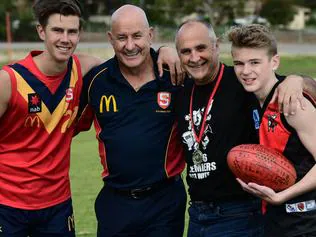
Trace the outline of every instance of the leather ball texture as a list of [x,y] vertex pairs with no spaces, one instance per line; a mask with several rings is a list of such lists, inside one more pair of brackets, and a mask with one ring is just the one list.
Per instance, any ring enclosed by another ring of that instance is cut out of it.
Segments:
[[297,177],[295,169],[291,162],[279,152],[271,148],[262,145],[256,144],[244,144],[233,147],[229,152],[227,158],[228,165],[231,170],[235,176],[239,178],[246,183],[252,182],[272,188],[275,191],[280,191],[285,189],[291,186],[295,183]]

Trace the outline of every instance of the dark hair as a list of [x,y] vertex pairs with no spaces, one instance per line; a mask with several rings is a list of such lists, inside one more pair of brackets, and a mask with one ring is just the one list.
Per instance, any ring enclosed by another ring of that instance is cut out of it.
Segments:
[[80,20],[80,30],[82,26],[82,11],[81,6],[79,2],[79,0],[36,0],[33,6],[33,12],[36,19],[43,27],[46,27],[48,22],[48,18],[53,14],[57,13],[62,15],[67,16],[71,15],[78,16]]
[[271,57],[277,54],[277,42],[274,36],[269,28],[265,26],[257,24],[251,24],[249,25],[235,26],[231,28],[228,32],[228,38],[231,43],[232,41],[232,46],[235,47],[240,48],[244,47],[251,48],[266,48],[268,52],[269,57]]

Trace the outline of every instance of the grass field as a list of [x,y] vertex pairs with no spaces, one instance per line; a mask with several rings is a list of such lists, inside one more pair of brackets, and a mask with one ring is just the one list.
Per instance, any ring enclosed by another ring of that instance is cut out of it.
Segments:
[[[92,129],[91,131],[79,134],[73,141],[72,150],[71,175],[73,198],[76,222],[76,228],[78,236],[95,237],[96,223],[94,212],[94,201],[98,192],[102,185],[100,176],[101,172],[101,166],[99,163],[99,158],[97,152],[97,144],[94,131]],[[315,78],[316,76],[316,57],[308,56],[289,57],[282,57],[281,66],[279,72],[284,74],[293,73],[309,75]],[[229,65],[231,61],[229,57],[226,57],[221,60]]]

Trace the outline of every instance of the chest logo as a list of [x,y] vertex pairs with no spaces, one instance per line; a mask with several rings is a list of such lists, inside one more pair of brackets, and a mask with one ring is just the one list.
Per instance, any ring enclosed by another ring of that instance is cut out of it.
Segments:
[[277,114],[270,114],[272,115],[268,115],[268,132],[274,132],[276,125],[277,127],[277,122],[274,120],[277,118]]
[[169,92],[159,92],[157,95],[157,102],[160,107],[160,108],[164,109],[168,108],[171,102],[171,93]]
[[100,100],[99,111],[101,113],[105,112],[104,111],[104,107],[106,112],[110,112],[111,111],[116,112],[118,111],[117,107],[117,103],[115,97],[113,95],[107,96],[103,95]]
[[257,109],[254,109],[253,111],[253,115],[252,113],[253,117],[254,125],[256,130],[259,129],[260,125],[260,118],[259,113]]
[[73,95],[73,88],[69,88],[67,89],[66,90],[66,102],[68,102],[68,103],[73,100],[74,96]]
[[29,94],[28,95],[28,112],[31,113],[38,113],[42,111],[42,102],[40,96],[36,93],[31,93]]
[[33,128],[33,127],[37,128],[35,127],[39,128],[41,125],[40,118],[36,115],[37,116],[32,117],[34,116],[28,116],[26,119],[24,123],[24,127],[28,127]]

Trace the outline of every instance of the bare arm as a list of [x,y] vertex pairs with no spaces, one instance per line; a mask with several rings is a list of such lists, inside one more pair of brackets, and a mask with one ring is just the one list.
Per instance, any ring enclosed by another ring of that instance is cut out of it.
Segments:
[[89,72],[93,67],[95,67],[101,64],[103,61],[99,58],[92,56],[91,56],[84,54],[79,54],[77,55],[81,65],[82,76],[84,77],[88,71]]
[[270,103],[273,103],[277,96],[279,106],[279,110],[284,113],[285,116],[292,115],[296,113],[297,108],[297,100],[300,104],[302,109],[306,107],[303,98],[303,90],[313,97],[316,101],[316,81],[308,76],[289,75],[278,87],[275,92],[273,99]]
[[303,88],[304,92],[305,92],[311,96],[314,100],[315,102],[316,100],[316,80],[310,77],[306,76],[302,76],[304,80],[303,81]]
[[2,70],[0,72],[0,119],[6,111],[8,106],[11,95],[11,82],[9,76],[9,75],[6,71]]
[[[238,180],[244,190],[249,192],[263,199],[272,204],[277,205],[286,202],[286,201],[316,188],[316,165],[314,165],[304,177],[300,181],[296,183],[292,186],[278,193],[274,192],[271,188],[252,183],[246,184],[240,180]],[[305,147],[313,156],[316,161],[316,148],[315,144],[316,140],[316,128],[315,124],[316,118],[316,110],[314,106],[305,98],[303,98],[306,107],[304,110],[300,108],[298,104],[296,105],[298,106],[297,111],[295,115],[286,117],[287,121],[296,131],[301,141]]]
[[163,74],[163,65],[168,65],[169,70],[170,72],[171,80],[173,85],[182,85],[184,80],[185,74],[181,66],[180,60],[177,53],[176,49],[170,47],[164,46],[159,48],[159,52],[158,61],[157,60],[158,65],[159,75],[162,76]]

